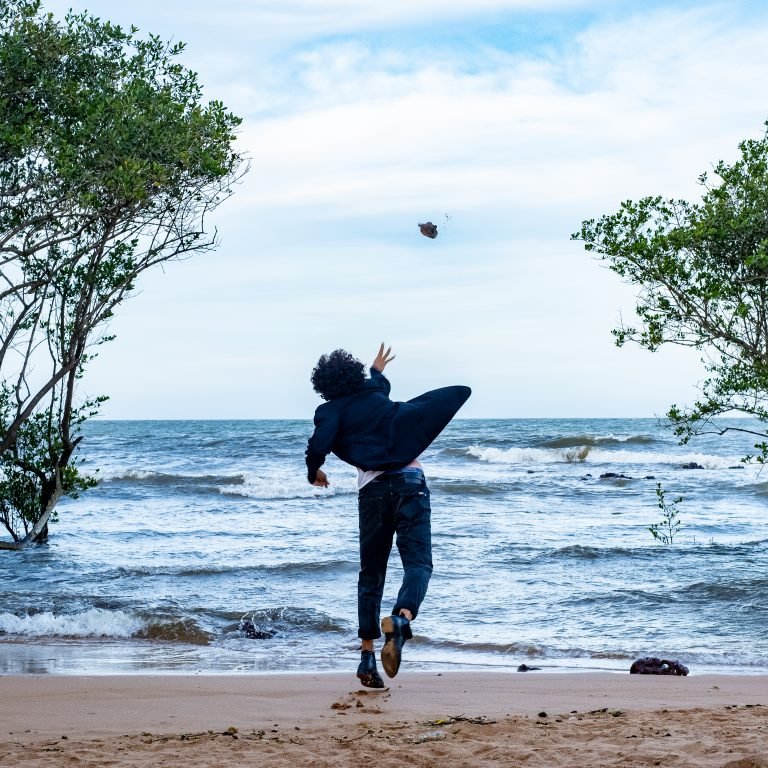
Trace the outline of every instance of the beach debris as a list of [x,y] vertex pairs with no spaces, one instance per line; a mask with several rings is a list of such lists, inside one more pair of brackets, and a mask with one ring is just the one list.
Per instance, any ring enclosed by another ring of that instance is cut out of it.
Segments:
[[439,741],[446,739],[448,735],[443,731],[437,730],[435,731],[431,731],[420,735],[414,739],[413,738],[413,743],[421,743]]
[[536,666],[531,666],[524,664],[519,665],[517,669],[518,672],[522,672],[535,671],[542,669]]
[[458,722],[466,722],[472,724],[484,725],[495,724],[497,720],[492,720],[483,715],[475,717],[468,717],[462,714],[463,715],[449,716],[436,720],[426,721],[423,725],[432,726],[441,726],[451,724]]
[[690,671],[686,666],[675,660],[667,660],[654,657],[644,657],[633,662],[630,668],[630,674],[647,674],[664,675],[687,676]]
[[418,224],[421,234],[431,239],[435,239],[438,234],[438,230],[437,226],[430,221]]

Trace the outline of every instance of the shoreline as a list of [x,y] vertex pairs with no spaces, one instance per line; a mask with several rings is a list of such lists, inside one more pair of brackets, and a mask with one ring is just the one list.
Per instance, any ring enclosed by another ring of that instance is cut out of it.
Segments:
[[[260,649],[258,653],[245,653],[238,649],[141,640],[106,638],[35,638],[0,636],[0,675],[43,675],[76,677],[143,676],[236,676],[330,674],[353,674],[359,660],[359,644],[344,646],[334,657],[325,652],[307,652],[293,657],[293,666],[286,667],[283,659],[276,659],[269,648]],[[411,648],[403,662],[403,672],[408,674],[467,673],[482,675],[519,674],[517,669],[520,664],[535,666],[537,675],[628,674],[634,658],[539,658],[515,654],[483,657],[479,654],[468,654],[470,659],[419,656]],[[768,665],[730,665],[700,664],[685,655],[676,658],[690,669],[689,678],[705,675],[742,676],[768,676]]]
[[196,676],[162,675],[90,676],[11,675],[0,677],[0,764],[30,768],[50,765],[52,756],[84,766],[150,767],[182,764],[217,766],[233,763],[283,766],[299,762],[309,765],[351,768],[374,761],[377,766],[402,766],[404,759],[424,767],[506,765],[591,767],[595,765],[665,765],[706,767],[765,768],[768,751],[768,676],[705,675],[682,677],[604,673],[549,673],[402,672],[383,692],[362,689],[353,675],[335,673]]

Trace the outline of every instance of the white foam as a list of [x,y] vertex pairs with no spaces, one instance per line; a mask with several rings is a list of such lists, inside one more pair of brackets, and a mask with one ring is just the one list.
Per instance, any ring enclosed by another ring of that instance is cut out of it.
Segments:
[[509,448],[505,450],[492,447],[484,448],[474,445],[465,450],[468,455],[488,463],[517,464],[553,463],[565,461],[564,455],[568,449]]
[[101,469],[97,476],[100,481],[116,481],[139,480],[145,480],[157,477],[160,473],[154,471],[137,469],[113,468],[115,469]]
[[739,464],[739,457],[727,457],[698,453],[685,454],[663,453],[652,451],[607,450],[602,448],[576,447],[550,449],[532,448],[512,448],[504,450],[498,448],[473,445],[466,449],[466,454],[487,463],[502,464],[540,464],[563,463],[651,465],[663,464],[680,465],[687,463],[696,463],[707,469],[722,469]]
[[651,464],[659,464],[680,465],[688,463],[695,463],[707,469],[724,469],[739,464],[740,457],[727,457],[701,453],[690,453],[682,454],[649,452],[651,451],[610,451],[602,449],[595,449],[589,453],[587,461],[601,464],[618,463],[646,465]]
[[113,611],[95,608],[76,614],[56,614],[52,612],[44,612],[19,617],[10,613],[0,613],[0,631],[13,635],[32,637],[130,637],[144,626],[144,622],[134,615],[117,610]]
[[357,493],[357,485],[355,476],[338,475],[330,480],[331,484],[327,489],[310,485],[307,481],[305,472],[298,475],[290,475],[282,473],[266,474],[243,472],[243,484],[219,486],[219,490],[221,494],[241,496],[258,499],[274,499],[309,498],[342,494]]

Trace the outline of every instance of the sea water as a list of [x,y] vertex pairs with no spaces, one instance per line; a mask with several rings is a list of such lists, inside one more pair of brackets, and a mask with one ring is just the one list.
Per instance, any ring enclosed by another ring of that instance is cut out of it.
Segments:
[[[404,655],[403,669],[515,669],[522,663],[548,670],[627,670],[636,657],[651,655],[681,661],[695,672],[768,672],[768,470],[739,461],[753,450],[756,437],[736,431],[702,436],[683,446],[654,419],[549,420],[455,420],[422,458],[432,495],[434,575]],[[303,454],[311,428],[310,421],[95,421],[87,425],[81,449],[84,470],[98,474],[100,485],[77,499],[63,500],[48,543],[19,552],[0,552],[0,671],[49,673],[222,672],[355,670],[359,656],[356,620],[357,540],[356,471],[331,457],[325,467],[332,485],[324,490],[307,484]],[[648,528],[663,518],[656,491],[659,483],[676,506],[681,527],[669,546],[654,539]],[[402,570],[393,548],[383,610],[392,606]],[[752,426],[732,420],[718,426]]]

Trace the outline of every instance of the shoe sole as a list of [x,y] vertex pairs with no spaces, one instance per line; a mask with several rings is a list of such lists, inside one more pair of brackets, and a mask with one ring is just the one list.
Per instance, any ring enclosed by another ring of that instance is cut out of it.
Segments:
[[360,681],[361,685],[368,688],[377,689],[382,689],[386,687],[384,681],[379,678],[377,679],[370,675],[356,675]]
[[[394,638],[386,640],[381,652],[381,660],[384,670],[388,677],[393,678],[397,675],[400,666],[401,658],[395,647]],[[384,617],[381,621],[381,626],[382,632],[386,635],[394,635],[395,631],[394,623],[391,617]]]

